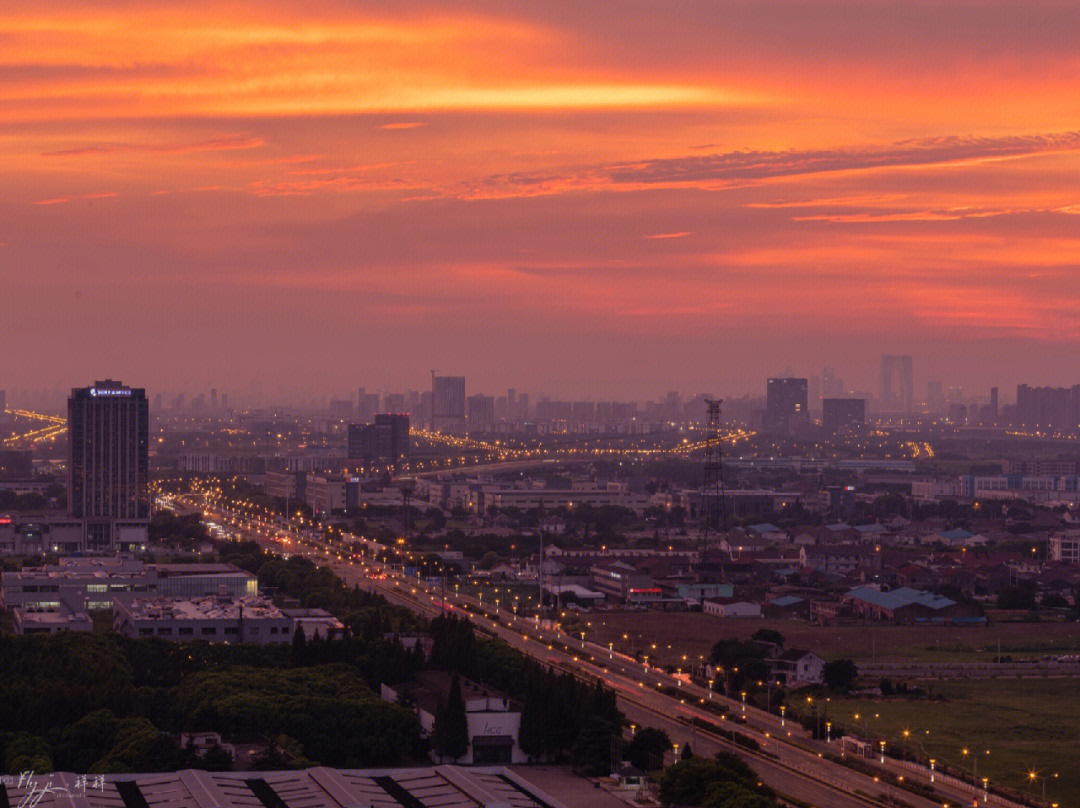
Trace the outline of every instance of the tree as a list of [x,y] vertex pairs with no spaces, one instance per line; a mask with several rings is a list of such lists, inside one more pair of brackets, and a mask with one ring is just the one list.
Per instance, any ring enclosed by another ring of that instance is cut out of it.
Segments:
[[1023,581],[1021,585],[1007,588],[998,595],[997,608],[1005,610],[1012,610],[1033,609],[1035,605],[1035,587],[1033,581]]
[[65,728],[56,747],[56,761],[60,769],[77,772],[89,772],[95,762],[104,757],[113,746],[121,722],[111,710],[95,710]]
[[751,637],[752,641],[772,643],[781,646],[784,644],[784,637],[780,632],[774,629],[767,629],[763,628],[757,630]]
[[664,805],[699,806],[703,808],[776,808],[777,804],[771,790],[759,784],[756,773],[742,760],[728,753],[719,753],[714,760],[692,758],[680,761],[666,770],[661,780],[659,797]]
[[841,659],[827,662],[823,669],[823,682],[828,689],[847,692],[853,689],[858,675],[857,665],[850,659]]
[[492,569],[498,562],[499,558],[498,554],[493,551],[487,551],[478,563],[478,567],[482,570],[487,571]]
[[457,760],[467,753],[469,744],[467,716],[459,678],[456,674],[452,677],[447,700],[438,707],[434,718],[431,738],[432,748],[442,757],[448,757],[452,760]]
[[646,727],[635,733],[627,748],[627,757],[634,766],[644,771],[648,771],[660,768],[663,764],[663,756],[673,747],[670,738],[665,731],[651,727]]
[[7,745],[3,752],[3,762],[6,773],[12,775],[28,771],[38,773],[52,771],[53,764],[48,745],[43,738],[29,733],[18,733]]
[[218,745],[214,743],[196,763],[193,767],[213,772],[222,771],[231,771],[233,766],[233,760],[232,756]]
[[1043,596],[1039,604],[1044,608],[1066,608],[1069,606],[1068,602],[1061,594],[1054,592],[1050,592]]
[[589,718],[579,734],[573,746],[573,760],[575,768],[586,776],[606,776],[612,772],[612,754],[615,737],[614,728],[611,723],[597,716]]
[[291,661],[293,667],[301,667],[307,662],[307,641],[302,626],[298,624],[293,636],[292,645]]

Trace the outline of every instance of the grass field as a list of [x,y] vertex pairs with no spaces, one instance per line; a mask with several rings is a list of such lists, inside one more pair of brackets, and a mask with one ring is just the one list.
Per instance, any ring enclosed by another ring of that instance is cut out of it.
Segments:
[[927,661],[994,661],[1000,644],[1002,654],[1010,654],[1015,657],[1080,651],[1080,624],[1051,622],[1031,623],[994,623],[984,626],[895,626],[886,624],[821,627],[795,620],[725,619],[696,612],[613,611],[588,613],[580,618],[588,634],[603,646],[612,641],[617,649],[627,653],[646,652],[663,664],[681,665],[683,654],[691,661],[708,654],[713,644],[721,638],[749,639],[760,628],[774,629],[784,635],[786,647],[811,650],[828,660],[836,658],[901,662],[916,659]]
[[[909,743],[911,751],[972,771],[972,754],[978,755],[978,775],[1041,797],[1042,779],[1045,775],[1047,800],[1071,807],[1080,804],[1080,770],[1075,765],[1077,730],[1080,725],[1080,689],[1074,679],[1048,679],[1040,680],[992,680],[934,683],[932,692],[945,698],[931,701],[831,699],[829,717],[857,735],[865,732],[879,738],[883,733],[892,747],[904,746],[903,730],[910,731]],[[1030,770],[1038,773],[1033,785],[1028,778]],[[961,754],[966,747],[970,755]]]

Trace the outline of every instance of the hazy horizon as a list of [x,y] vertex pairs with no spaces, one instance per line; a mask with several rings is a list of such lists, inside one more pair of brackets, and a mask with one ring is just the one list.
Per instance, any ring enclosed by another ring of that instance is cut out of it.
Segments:
[[562,397],[652,399],[670,390],[763,393],[765,379],[787,368],[809,377],[832,365],[850,388],[876,392],[880,354],[912,354],[917,400],[930,379],[980,394],[996,385],[1009,400],[1017,383],[1073,385],[1080,324],[1080,117],[1074,85],[1080,6],[1049,0],[1020,4],[841,2],[825,5],[790,0],[601,4],[501,2],[328,2],[311,9],[270,0],[231,4],[53,0],[0,13],[5,40],[0,69],[6,116],[0,127],[0,273],[1,388],[67,389],[106,375],[157,391],[218,389],[268,400],[281,389],[338,397],[357,389],[425,390],[430,368],[466,377],[468,393],[513,387]]

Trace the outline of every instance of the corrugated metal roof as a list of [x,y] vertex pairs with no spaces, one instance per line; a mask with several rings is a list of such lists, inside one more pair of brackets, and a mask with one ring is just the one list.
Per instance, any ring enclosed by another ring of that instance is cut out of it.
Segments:
[[[435,808],[568,808],[560,802],[503,767],[476,767],[436,766],[401,769],[367,770],[346,770],[321,767],[295,771],[214,773],[198,770],[151,774],[83,775],[64,773],[37,774],[28,779],[13,778],[5,787],[12,806],[33,804],[38,808],[129,808],[128,801],[140,797],[151,808],[264,808],[267,797],[290,808],[406,808],[418,805]],[[128,800],[117,790],[117,782],[134,784],[121,786]],[[262,799],[249,783],[257,780]]]

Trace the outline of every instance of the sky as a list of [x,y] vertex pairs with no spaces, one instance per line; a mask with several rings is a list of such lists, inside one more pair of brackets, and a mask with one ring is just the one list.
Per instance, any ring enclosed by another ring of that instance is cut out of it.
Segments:
[[64,388],[109,376],[156,391],[223,389],[236,395],[347,394],[357,389],[424,389],[431,369],[467,378],[467,393],[514,387],[568,397],[656,397],[670,390],[763,394],[765,378],[788,368],[803,376],[833,365],[852,388],[876,391],[880,354],[912,354],[918,398],[932,378],[979,393],[994,385],[1077,383],[1080,304],[1080,3],[1057,0],[832,0],[620,0],[616,2],[273,1],[14,0],[0,7],[0,387]]

